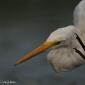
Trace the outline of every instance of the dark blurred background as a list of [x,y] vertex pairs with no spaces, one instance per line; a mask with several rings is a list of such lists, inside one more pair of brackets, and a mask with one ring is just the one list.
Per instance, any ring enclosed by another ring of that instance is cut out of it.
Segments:
[[68,25],[73,24],[73,11],[75,7],[79,2],[81,0],[2,0],[4,1],[0,1],[0,80],[9,80],[16,81],[16,84],[14,85],[85,85],[85,66],[80,66],[82,67],[73,70],[73,71],[62,73],[55,73],[49,64],[46,59],[46,54],[49,52],[46,52],[30,60],[23,64],[16,67],[14,65],[17,59],[18,59],[22,56],[29,51],[30,51],[36,47],[41,43],[48,37],[51,32],[60,27],[63,27]]

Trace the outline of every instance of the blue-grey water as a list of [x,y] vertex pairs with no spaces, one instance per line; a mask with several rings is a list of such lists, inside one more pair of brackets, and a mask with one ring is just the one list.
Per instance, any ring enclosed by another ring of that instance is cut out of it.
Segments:
[[[8,0],[10,1],[5,0],[0,2],[0,81],[8,81],[6,80],[16,81],[16,83],[12,85],[85,85],[85,65],[82,66],[69,72],[61,73],[55,73],[49,64],[46,59],[46,54],[47,56],[48,51],[40,55],[39,55],[32,59],[28,61],[27,62],[15,67],[14,65],[17,59],[18,59],[28,52],[35,48],[39,45],[44,41],[45,41],[51,32],[60,27],[63,27],[68,25],[73,24],[73,18],[72,13],[74,8],[80,0],[57,0],[14,0],[16,1]],[[0,85],[2,85],[2,83],[0,83]]]

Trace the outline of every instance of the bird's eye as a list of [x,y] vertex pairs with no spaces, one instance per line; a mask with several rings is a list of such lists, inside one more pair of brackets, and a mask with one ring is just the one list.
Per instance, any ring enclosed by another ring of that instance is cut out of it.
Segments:
[[61,41],[59,41],[55,43],[57,44],[55,45],[59,45],[61,42]]

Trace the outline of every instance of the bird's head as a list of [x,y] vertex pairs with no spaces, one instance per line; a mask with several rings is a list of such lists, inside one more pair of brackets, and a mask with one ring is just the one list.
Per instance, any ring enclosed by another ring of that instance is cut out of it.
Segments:
[[51,34],[45,42],[43,43],[37,48],[27,54],[17,61],[16,64],[17,65],[26,61],[39,54],[46,51],[48,49],[54,46],[59,45],[63,42],[68,41],[66,40],[72,39],[70,38],[74,35],[75,31],[75,27],[73,26],[66,26],[68,27],[61,28],[57,30],[56,30],[53,32]]

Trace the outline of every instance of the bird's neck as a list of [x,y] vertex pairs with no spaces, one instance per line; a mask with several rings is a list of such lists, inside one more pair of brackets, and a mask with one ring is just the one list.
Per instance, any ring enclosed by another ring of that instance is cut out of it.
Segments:
[[80,36],[83,42],[85,43],[85,28],[80,28]]

